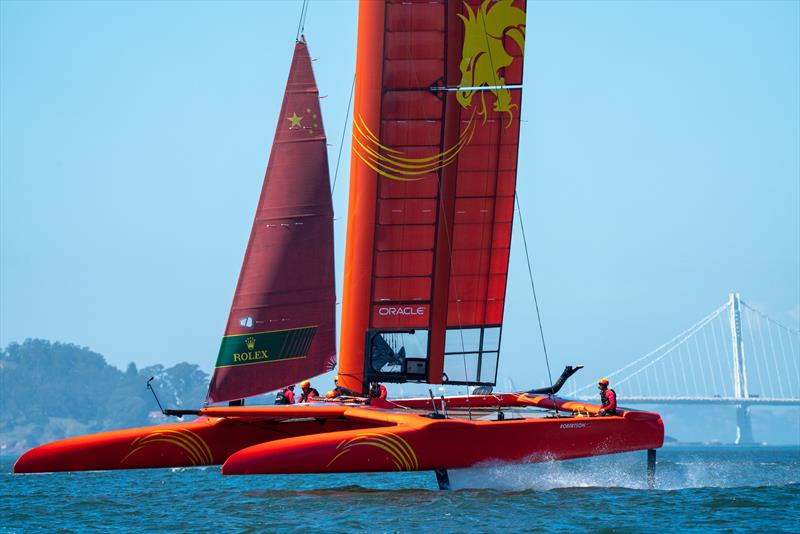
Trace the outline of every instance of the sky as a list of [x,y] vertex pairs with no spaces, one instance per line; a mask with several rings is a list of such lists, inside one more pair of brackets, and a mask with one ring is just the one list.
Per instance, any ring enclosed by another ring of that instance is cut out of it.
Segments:
[[[0,346],[34,337],[89,346],[119,368],[190,361],[210,372],[216,357],[255,210],[276,123],[298,25],[300,2],[4,2],[0,2]],[[530,2],[528,13],[518,184],[551,368],[583,362],[581,384],[605,375],[663,343],[718,307],[736,290],[751,305],[793,328],[800,328],[800,2],[715,2]],[[357,3],[312,0],[305,27],[322,101],[332,178],[342,140],[355,62]],[[547,382],[519,226],[514,231],[498,384],[532,388]],[[350,159],[348,128],[334,194],[338,290],[341,297]]]

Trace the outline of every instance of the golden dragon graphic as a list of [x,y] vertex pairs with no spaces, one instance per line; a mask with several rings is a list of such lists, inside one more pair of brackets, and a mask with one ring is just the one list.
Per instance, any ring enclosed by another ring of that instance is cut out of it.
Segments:
[[[476,129],[475,116],[483,117],[483,124],[487,119],[486,92],[490,92],[496,97],[492,109],[496,112],[508,114],[507,128],[511,125],[514,109],[518,107],[512,103],[511,93],[505,86],[505,80],[500,71],[510,65],[517,59],[506,50],[507,37],[516,43],[520,50],[524,50],[525,30],[525,11],[513,6],[514,0],[485,0],[475,11],[464,1],[466,16],[458,14],[464,25],[464,40],[460,65],[462,77],[459,87],[469,89],[457,90],[456,101],[465,109],[472,108],[472,112],[456,143],[437,154],[425,157],[411,157],[405,152],[385,146],[360,115],[353,118],[353,152],[370,168],[382,176],[399,181],[416,181],[427,177],[456,160],[459,153],[472,139]],[[473,107],[473,98],[479,93],[479,106]],[[488,91],[478,90],[481,86],[490,87]]]

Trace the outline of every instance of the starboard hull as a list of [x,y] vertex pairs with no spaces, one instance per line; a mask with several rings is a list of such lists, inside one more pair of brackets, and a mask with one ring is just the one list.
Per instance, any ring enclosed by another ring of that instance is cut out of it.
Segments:
[[313,436],[305,436],[255,445],[233,454],[223,465],[223,474],[272,474],[338,472],[409,471],[464,468],[497,463],[527,463],[568,459],[657,448],[663,445],[663,423],[657,414],[636,415],[644,412],[629,412],[623,416],[595,418],[577,417],[491,421],[432,420],[420,421],[420,416],[408,416],[408,423],[386,428],[353,430]]

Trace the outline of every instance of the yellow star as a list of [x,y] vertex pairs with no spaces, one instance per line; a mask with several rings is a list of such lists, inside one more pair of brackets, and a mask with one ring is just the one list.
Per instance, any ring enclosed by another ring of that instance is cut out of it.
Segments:
[[290,122],[290,128],[299,127],[297,128],[301,127],[301,124],[302,116],[298,116],[295,111],[292,116],[287,118]]

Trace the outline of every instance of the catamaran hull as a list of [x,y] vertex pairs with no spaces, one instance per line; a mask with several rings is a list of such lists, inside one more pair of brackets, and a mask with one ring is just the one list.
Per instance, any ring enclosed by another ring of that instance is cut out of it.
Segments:
[[277,421],[249,421],[208,417],[200,417],[196,421],[114,431],[66,439],[42,445],[24,453],[14,465],[14,473],[25,473],[179,467],[186,467],[221,464],[235,452],[254,445],[289,437],[364,428],[366,424],[344,420],[327,421],[307,420],[288,423]]
[[223,465],[223,474],[269,474],[431,470],[469,467],[497,463],[523,463],[560,460],[662,447],[664,434],[663,422],[657,414],[642,412],[628,412],[622,416],[597,418],[577,417],[491,421],[428,420],[420,424],[421,417],[407,416],[409,421],[390,427],[355,430],[300,437],[255,445],[233,454]]
[[592,417],[601,407],[552,397],[506,394],[480,397],[449,397],[446,402],[449,409],[499,406],[512,407],[535,406],[571,412],[562,417],[498,420],[471,420],[430,417],[408,408],[423,403],[423,398],[386,403],[386,408],[340,403],[315,403],[291,406],[219,407],[204,408],[196,421],[115,431],[62,440],[34,448],[23,455],[14,466],[15,473],[181,467],[223,464],[223,474],[270,474],[421,470],[461,468],[496,462],[516,463],[566,459],[662,447],[664,434],[663,422],[657,413],[624,410],[618,416]]

